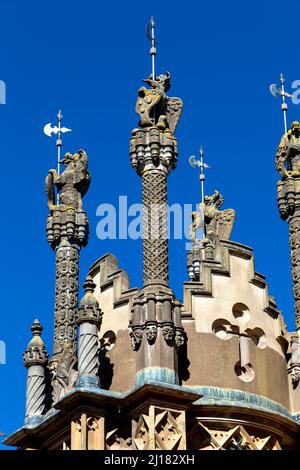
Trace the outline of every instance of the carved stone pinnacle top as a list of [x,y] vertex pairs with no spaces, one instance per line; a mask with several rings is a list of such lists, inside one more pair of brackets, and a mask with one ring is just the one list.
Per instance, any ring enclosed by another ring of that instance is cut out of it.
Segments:
[[33,324],[31,328],[32,333],[33,337],[28,344],[27,348],[24,354],[24,363],[27,368],[33,365],[37,365],[39,364],[44,365],[47,363],[48,355],[46,351],[44,343],[41,337],[42,327],[38,320],[36,319]]

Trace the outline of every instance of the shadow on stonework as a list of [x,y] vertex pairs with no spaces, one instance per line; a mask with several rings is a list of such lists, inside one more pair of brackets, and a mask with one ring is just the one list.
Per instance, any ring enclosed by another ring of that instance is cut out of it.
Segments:
[[190,377],[190,372],[188,369],[190,362],[188,358],[187,349],[188,339],[186,334],[184,331],[185,340],[184,345],[179,349],[178,356],[178,371],[180,384],[183,381],[187,381]]
[[109,331],[105,332],[103,336],[100,341],[99,362],[99,376],[102,390],[103,389],[109,390],[111,386],[114,373],[113,368],[114,370],[114,364],[110,362],[110,358],[106,357],[107,352],[111,350],[115,346],[116,340],[116,336],[113,331],[109,330]]

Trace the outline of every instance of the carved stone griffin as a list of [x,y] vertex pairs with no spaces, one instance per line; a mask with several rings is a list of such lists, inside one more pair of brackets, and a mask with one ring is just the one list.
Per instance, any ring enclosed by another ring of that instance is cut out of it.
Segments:
[[283,179],[292,176],[300,176],[300,124],[298,121],[294,121],[291,126],[291,127],[282,137],[276,153],[276,167]]
[[138,97],[135,108],[136,112],[141,117],[140,124],[141,127],[150,127],[155,125],[158,127],[163,129],[168,128],[174,133],[182,111],[183,104],[181,98],[169,97],[165,94],[170,88],[170,80],[171,76],[169,71],[154,78],[150,75],[148,79],[142,80],[152,88],[149,89],[143,86],[138,91]]
[[219,210],[225,200],[217,190],[212,196],[205,196],[204,203],[200,203],[199,206],[200,212],[192,212],[192,223],[190,227],[190,235],[191,241],[196,241],[196,233],[199,228],[203,228],[203,220],[204,222],[205,237],[202,241],[203,246],[205,246],[214,243],[217,235],[219,239],[229,240],[233,227],[235,219],[235,212],[233,209],[229,209],[222,211]]
[[55,201],[55,185],[59,194],[60,204],[60,209],[67,208],[72,208],[81,211],[82,209],[82,199],[88,190],[91,179],[90,174],[87,168],[87,155],[85,151],[80,149],[78,152],[72,155],[71,153],[66,153],[63,160],[61,161],[65,166],[65,170],[59,175],[56,170],[53,169],[49,170],[49,173],[46,178],[46,190],[48,198],[48,207],[50,211],[56,208]]

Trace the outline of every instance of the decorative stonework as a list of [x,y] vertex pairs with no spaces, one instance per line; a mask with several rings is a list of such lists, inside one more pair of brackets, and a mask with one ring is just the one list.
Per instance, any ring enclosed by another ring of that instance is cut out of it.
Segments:
[[166,175],[161,171],[150,171],[144,173],[142,178],[143,190],[143,277],[144,285],[155,283],[161,283],[167,286],[169,281],[168,258],[168,230],[167,207],[167,184]]
[[[48,207],[50,212],[47,221],[47,237],[50,245],[56,254],[55,318],[54,323],[54,354],[50,362],[49,368],[52,376],[53,400],[57,400],[72,387],[77,374],[76,367],[76,333],[75,316],[78,303],[78,277],[79,255],[80,249],[88,243],[88,219],[86,214],[83,210],[82,200],[89,187],[91,177],[87,168],[87,155],[82,149],[74,154],[67,153],[62,161],[65,166],[64,171],[59,175],[56,170],[50,170],[46,180],[46,190],[48,198]],[[59,204],[55,204],[55,187],[59,195]]]
[[[174,343],[178,349],[185,343],[185,339],[184,330],[181,324],[181,303],[173,298],[169,295],[164,296],[160,295],[149,294],[144,296],[142,292],[141,296],[136,298],[133,302],[133,315],[131,325],[130,335],[132,343],[133,350],[137,351],[141,345],[144,335],[149,345],[153,345],[156,341],[157,337],[161,335],[162,337],[169,346],[174,346]],[[144,313],[144,323],[141,322],[142,314],[142,310]]]
[[85,413],[82,414],[74,419],[71,423],[71,450],[105,450],[105,438],[104,417],[93,416],[89,416]]
[[299,275],[300,269],[300,163],[300,123],[296,121],[292,123],[291,127],[282,137],[276,153],[276,167],[282,179],[277,184],[277,190],[278,194],[277,198],[280,215],[283,220],[288,220],[289,226],[292,275],[293,284],[294,308],[296,328],[300,329],[300,279]]
[[280,440],[274,433],[261,432],[256,435],[253,435],[253,431],[247,431],[246,427],[240,425],[232,427],[222,425],[218,428],[205,425],[198,420],[197,424],[193,427],[188,436],[188,444],[190,449],[197,450],[282,450],[281,438]]
[[149,414],[142,413],[137,420],[133,422],[133,441],[137,450],[182,450],[186,449],[185,430],[185,411],[180,411],[160,408],[155,406],[149,406]]
[[290,218],[289,223],[289,233],[290,249],[292,272],[293,292],[294,300],[294,304],[295,322],[298,329],[300,326],[300,212],[298,216],[294,216]]
[[54,340],[54,354],[59,353],[64,347],[65,342],[68,341],[74,353],[76,352],[76,343],[75,318],[78,301],[78,283],[79,247],[70,244],[68,241],[64,240],[60,244],[56,252],[56,277],[55,300]]
[[130,142],[130,153],[131,165],[142,178],[143,208],[143,288],[137,295],[133,302],[132,317],[130,324],[130,334],[133,350],[138,353],[137,362],[137,372],[142,377],[141,383],[146,380],[148,372],[152,373],[163,381],[178,381],[178,370],[177,352],[185,340],[181,323],[181,305],[176,299],[169,286],[167,193],[167,177],[171,170],[176,167],[178,154],[177,147],[177,142],[173,134],[181,114],[182,106],[181,99],[168,97],[166,93],[170,87],[170,73],[156,77],[150,77],[145,81],[151,88],[140,87],[135,111],[141,116],[139,128],[133,130]]

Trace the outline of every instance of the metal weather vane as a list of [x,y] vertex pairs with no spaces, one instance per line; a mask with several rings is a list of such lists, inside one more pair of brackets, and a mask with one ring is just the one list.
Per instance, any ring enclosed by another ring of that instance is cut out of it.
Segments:
[[199,176],[201,188],[201,204],[199,205],[201,221],[202,228],[203,230],[202,235],[203,241],[205,237],[205,227],[204,220],[205,216],[204,203],[204,191],[205,171],[203,170],[210,168],[208,164],[204,162],[204,158],[203,160],[204,154],[203,149],[201,144],[199,151],[200,158],[201,159],[197,160],[194,154],[189,157],[189,162],[192,168],[200,168],[200,172]]
[[[57,115],[58,121],[58,126],[54,126],[53,128],[51,123],[47,123],[44,127],[44,132],[48,137],[52,137],[52,134],[57,134],[56,147],[57,145],[57,169],[58,175],[60,174],[61,154],[62,141],[61,134],[64,133],[71,132],[69,131],[73,130],[66,127],[62,127],[61,124],[63,116],[62,115],[61,110],[59,110]],[[57,204],[59,204],[59,194],[57,194]]]
[[204,162],[203,158],[204,156],[202,145],[201,145],[199,150],[200,160],[196,159],[195,155],[190,156],[189,158],[189,162],[193,169],[194,168],[200,168],[200,174],[199,176],[201,188],[201,202],[204,203],[204,188],[205,174],[204,170],[210,168],[210,166]]
[[285,134],[287,131],[287,114],[288,106],[286,100],[286,98],[292,98],[292,94],[286,92],[284,87],[285,79],[282,73],[280,75],[280,81],[281,83],[280,88],[277,88],[276,84],[271,84],[269,88],[271,93],[274,97],[281,96],[282,101],[281,105],[281,109],[283,112],[284,122],[284,126]]
[[153,16],[152,16],[146,28],[147,36],[149,40],[151,43],[150,53],[152,60],[152,79],[155,80],[155,64],[156,48],[157,42],[155,38],[155,25]]

